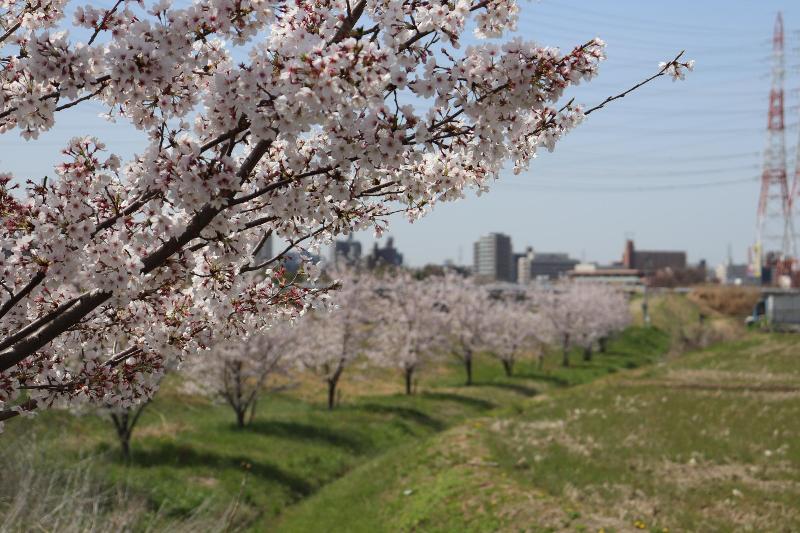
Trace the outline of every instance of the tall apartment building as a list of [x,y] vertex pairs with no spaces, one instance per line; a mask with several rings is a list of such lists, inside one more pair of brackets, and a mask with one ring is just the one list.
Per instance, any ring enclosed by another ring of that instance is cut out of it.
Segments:
[[516,282],[516,271],[510,236],[499,233],[492,233],[482,237],[474,243],[473,266],[475,276],[485,281],[501,281]]

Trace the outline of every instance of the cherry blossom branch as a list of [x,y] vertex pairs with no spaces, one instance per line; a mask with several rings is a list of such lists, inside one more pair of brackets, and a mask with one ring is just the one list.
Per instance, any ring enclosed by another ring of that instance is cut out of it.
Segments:
[[113,226],[119,219],[133,214],[150,201],[155,198],[160,194],[158,191],[149,191],[151,192],[144,193],[127,207],[113,216],[106,219],[97,224],[90,237],[94,237],[100,232]]
[[616,95],[607,97],[603,102],[583,112],[584,115],[588,115],[604,107],[609,103],[622,98],[641,87],[658,78],[665,75],[669,69],[674,67],[677,65],[684,66],[684,64],[679,63],[680,58],[684,55],[685,51],[681,51],[673,60],[667,63],[654,75],[639,82],[628,89]]
[[[78,298],[77,302],[38,330],[17,341],[17,336],[13,337],[15,344],[9,344],[7,339],[3,344],[11,347],[0,353],[0,372],[7,370],[63,333],[99,306],[111,298],[112,292],[96,289]],[[166,242],[152,254],[143,259],[142,273],[146,274],[161,266],[168,258],[197,236],[223,208],[208,204],[195,215],[181,235]],[[238,175],[242,179],[251,173],[261,158],[268,150],[270,143],[266,141],[260,141],[241,165]]]
[[323,225],[323,226],[312,232],[300,238],[290,241],[289,243],[280,253],[273,257],[258,264],[251,264],[243,266],[238,273],[241,274],[253,271],[260,270],[281,259],[299,244],[322,233],[328,229],[331,225]]
[[327,44],[329,46],[338,42],[347,37],[362,15],[366,5],[366,0],[360,0],[352,10],[347,15],[341,24],[334,36]]
[[0,341],[0,350],[7,348],[34,331],[48,323],[67,310],[78,301],[78,297],[66,301],[61,304],[54,310],[46,314],[42,317],[32,322],[17,332]]
[[37,1],[36,5],[32,5],[28,3],[21,13],[18,19],[0,38],[0,43],[3,43],[9,37],[17,31],[21,26],[25,16],[26,12],[32,12],[41,7],[41,3]]
[[107,82],[102,82],[97,90],[94,91],[67,103],[56,107],[54,111],[61,111],[78,105],[83,102],[91,99],[99,95],[102,91],[106,89]]
[[[55,90],[38,98],[40,102],[44,102],[48,100],[61,98],[62,90]],[[18,107],[12,106],[1,112],[0,113],[0,119],[7,117],[18,110]],[[93,85],[102,84],[111,80],[111,75],[105,75],[95,79],[96,80],[90,84]],[[77,89],[84,89],[87,85],[80,85]]]
[[[167,241],[162,246],[142,260],[143,266],[142,273],[147,274],[162,265],[167,259],[200,234],[203,229],[225,208],[216,204],[209,203],[196,213],[179,237],[174,237]],[[255,167],[263,156],[268,150],[271,143],[263,140],[258,142],[249,155],[242,164],[237,175],[240,179],[244,179],[251,174]]]
[[[400,46],[400,51],[403,51],[409,48],[415,43],[419,40],[437,31],[437,29],[432,29],[421,32],[418,31],[414,36],[410,38],[406,41]],[[470,12],[476,11],[489,5],[492,0],[484,0],[470,7]]]
[[122,4],[124,0],[117,0],[114,6],[109,10],[107,10],[104,16],[101,21],[97,26],[95,30],[88,41],[87,45],[92,45],[95,40],[103,29],[105,29],[106,24],[110,18],[116,11],[121,4]]
[[46,269],[40,269],[22,289],[17,293],[11,295],[10,299],[0,306],[0,319],[6,314],[21,300],[25,297],[38,285],[45,279]]
[[0,411],[0,423],[20,415],[22,411],[30,411],[35,410],[38,406],[38,400],[31,399],[21,403],[14,409],[9,409]]
[[79,297],[74,305],[69,306],[61,315],[54,318],[48,323],[39,329],[0,353],[0,372],[4,372],[44,346],[76,324],[80,320],[99,306],[111,298],[112,292],[95,289]]

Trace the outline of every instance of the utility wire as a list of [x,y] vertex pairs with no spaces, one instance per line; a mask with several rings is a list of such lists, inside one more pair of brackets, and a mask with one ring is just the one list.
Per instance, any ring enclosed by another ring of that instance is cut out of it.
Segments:
[[546,183],[511,183],[500,180],[497,184],[505,186],[537,189],[542,191],[565,192],[619,193],[640,193],[664,191],[704,189],[720,187],[725,187],[744,184],[752,184],[760,181],[760,178],[746,178],[741,179],[707,182],[703,182],[691,184],[677,185],[672,184],[666,185],[655,185],[643,187],[601,187],[586,183],[575,184],[579,187],[563,187],[558,184]]

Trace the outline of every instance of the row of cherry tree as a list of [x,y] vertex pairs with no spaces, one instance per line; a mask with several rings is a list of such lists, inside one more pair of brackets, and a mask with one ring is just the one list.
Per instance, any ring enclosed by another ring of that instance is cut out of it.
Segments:
[[[539,148],[549,149],[590,114],[660,76],[679,78],[693,65],[679,56],[661,65],[654,75],[588,109],[576,104],[567,93],[572,86],[594,78],[605,55],[604,42],[594,38],[564,51],[518,37],[498,40],[516,32],[520,7],[516,0],[459,0],[452,2],[421,2],[414,0],[339,0],[317,1],[195,0],[184,2],[118,0],[108,7],[56,0],[4,1],[0,10],[0,134],[34,139],[60,122],[65,111],[75,108],[104,109],[109,120],[140,130],[143,141],[131,158],[117,156],[120,149],[88,135],[69,140],[62,152],[49,154],[56,171],[51,177],[0,175],[0,422],[44,407],[85,402],[125,406],[149,397],[156,390],[164,369],[219,340],[267,329],[287,315],[299,316],[325,296],[325,285],[287,283],[280,275],[254,279],[247,274],[276,266],[293,247],[319,245],[341,235],[368,228],[381,232],[396,211],[416,220],[438,203],[464,198],[466,191],[485,191],[506,167],[525,172]],[[259,261],[255,255],[269,234],[290,243],[279,255]],[[23,165],[24,152],[9,150],[3,163]]]
[[508,375],[512,375],[515,363],[527,355],[537,354],[540,362],[548,345],[563,351],[563,365],[569,365],[569,353],[578,346],[589,359],[594,346],[604,350],[606,340],[629,323],[627,297],[616,289],[602,285],[570,283],[550,289],[511,294],[494,294],[469,279],[453,274],[419,280],[406,271],[385,277],[376,277],[367,273],[345,272],[338,275],[341,286],[330,298],[330,310],[309,312],[292,326],[283,322],[262,333],[248,336],[237,342],[226,341],[214,347],[213,354],[199,353],[184,367],[191,389],[218,396],[226,401],[235,412],[238,424],[243,427],[252,416],[258,397],[271,377],[294,369],[312,372],[326,385],[329,409],[336,405],[338,386],[343,373],[358,360],[381,367],[397,369],[403,378],[406,393],[412,394],[419,373],[429,364],[449,358],[456,358],[464,367],[467,386],[473,383],[473,361],[476,353],[488,352],[500,361]]

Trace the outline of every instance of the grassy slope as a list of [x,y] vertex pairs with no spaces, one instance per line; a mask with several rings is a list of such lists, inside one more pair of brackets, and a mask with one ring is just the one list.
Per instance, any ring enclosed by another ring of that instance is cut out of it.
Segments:
[[615,375],[583,386],[555,391],[490,414],[374,460],[289,511],[281,524],[284,531],[324,530],[329,531],[631,531],[731,531],[738,530],[787,531],[800,529],[800,371],[797,336],[752,336],[691,354],[656,367]]
[[[422,529],[435,530],[438,524],[443,530],[459,530],[475,518],[474,531],[493,530],[496,521],[488,514],[464,515],[462,497],[482,480],[473,477],[472,464],[478,466],[487,462],[488,450],[475,451],[471,435],[485,425],[484,418],[476,418],[434,437],[401,446],[367,463],[290,510],[280,524],[280,531],[386,531]],[[568,370],[553,365],[545,374],[523,369],[514,381],[535,380],[548,382],[561,387],[586,383],[624,368],[634,368],[657,360],[667,349],[670,340],[660,331],[635,327],[631,329],[609,346],[609,353],[600,355],[590,362],[576,361]],[[504,403],[500,412],[517,409],[522,400]],[[479,505],[490,505],[493,496],[481,501]],[[537,403],[537,396],[528,400]]]
[[[93,457],[96,475],[107,482],[127,485],[134,493],[146,497],[151,508],[162,516],[182,516],[204,502],[220,513],[239,497],[235,521],[258,530],[273,528],[277,515],[293,504],[306,499],[357,467],[392,449],[408,451],[412,442],[428,442],[428,438],[460,423],[554,388],[590,381],[607,373],[648,363],[666,350],[667,338],[658,331],[633,328],[611,345],[610,353],[590,363],[578,363],[580,356],[574,354],[575,366],[562,370],[557,354],[547,358],[541,372],[529,361],[520,362],[513,378],[504,377],[498,362],[486,356],[479,357],[475,367],[476,386],[464,387],[462,368],[453,364],[431,369],[421,385],[421,393],[411,397],[397,393],[402,383],[396,374],[365,377],[366,370],[353,369],[343,385],[345,394],[342,406],[329,413],[321,404],[322,387],[316,382],[303,383],[300,389],[261,401],[253,426],[241,431],[233,426],[232,414],[226,407],[181,394],[176,386],[167,384],[146,412],[134,436],[132,461],[127,465],[118,455],[110,422],[95,416],[75,417],[57,412],[43,412],[33,423],[9,424],[4,438],[23,444],[35,439],[50,459],[69,464],[88,456]],[[351,509],[371,502],[346,502]],[[411,454],[407,462],[416,462],[418,458]]]

